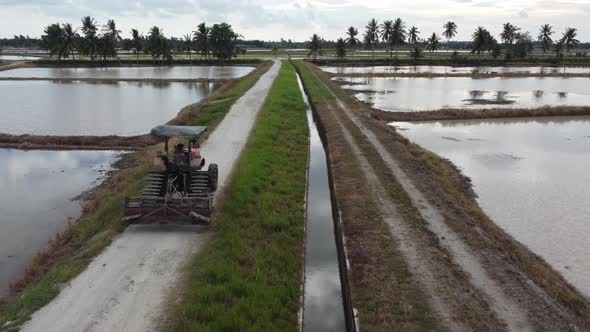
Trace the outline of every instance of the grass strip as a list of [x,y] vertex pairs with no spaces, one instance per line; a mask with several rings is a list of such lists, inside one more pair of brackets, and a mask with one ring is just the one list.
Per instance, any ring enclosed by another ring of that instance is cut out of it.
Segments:
[[172,309],[167,330],[188,331],[297,331],[301,289],[299,277],[302,271],[304,236],[306,177],[306,167],[308,159],[308,130],[305,107],[296,79],[295,71],[290,63],[284,63],[264,105],[235,173],[227,189],[225,198],[216,217],[212,239],[189,265],[181,299],[176,307]]
[[[0,303],[0,331],[17,331],[20,325],[29,319],[30,315],[48,303],[59,294],[60,287],[75,277],[84,270],[94,257],[101,253],[124,228],[120,222],[123,215],[123,197],[136,195],[141,189],[144,177],[151,167],[151,158],[161,146],[157,145],[124,157],[125,163],[106,183],[96,190],[93,197],[85,203],[81,216],[76,222],[70,223],[62,233],[56,235],[45,250],[35,255],[26,269],[23,277],[11,285],[11,296]],[[211,97],[199,104],[201,111],[191,114],[190,121],[209,126],[210,132],[218,124],[236,100],[252,87],[270,67],[272,63],[268,62],[241,79],[235,80]]]

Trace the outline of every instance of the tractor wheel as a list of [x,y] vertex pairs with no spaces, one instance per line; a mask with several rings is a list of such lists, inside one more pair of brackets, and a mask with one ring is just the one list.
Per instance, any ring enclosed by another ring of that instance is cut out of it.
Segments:
[[211,190],[211,191],[215,191],[217,189],[218,183],[218,165],[216,164],[209,164],[208,171],[207,171],[209,179],[209,183]]

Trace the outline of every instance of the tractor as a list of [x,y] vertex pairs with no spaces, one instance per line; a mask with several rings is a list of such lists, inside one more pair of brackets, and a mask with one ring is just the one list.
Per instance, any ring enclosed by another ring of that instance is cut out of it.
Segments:
[[[209,163],[207,170],[203,170],[205,159],[200,156],[199,146],[197,139],[206,132],[207,127],[201,126],[182,126],[162,125],[152,129],[151,134],[163,139],[165,143],[165,153],[159,153],[154,160],[155,165],[161,170],[149,172],[144,180],[141,196],[124,198],[124,217],[121,221],[125,224],[136,223],[187,223],[194,224],[210,222],[213,204],[213,196],[218,184],[218,164]],[[175,145],[172,162],[169,157],[169,141],[173,138],[188,140],[187,146],[181,143]]]

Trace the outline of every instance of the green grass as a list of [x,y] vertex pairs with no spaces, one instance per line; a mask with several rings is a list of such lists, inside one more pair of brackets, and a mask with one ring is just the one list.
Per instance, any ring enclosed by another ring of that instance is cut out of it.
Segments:
[[[59,294],[60,286],[72,279],[84,270],[94,257],[110,244],[115,236],[125,229],[120,222],[123,215],[123,198],[125,194],[132,196],[138,193],[142,185],[144,176],[151,169],[149,161],[144,162],[115,176],[109,186],[97,192],[95,197],[83,213],[79,221],[66,229],[55,241],[55,247],[37,255],[33,260],[26,274],[27,278],[22,284],[23,290],[16,296],[8,299],[6,303],[0,303],[0,331],[7,331],[18,330],[18,326],[29,319],[30,315],[48,303]],[[197,115],[193,122],[214,127],[223,117],[236,100],[254,85],[257,81],[270,67],[269,63],[240,79],[232,86],[203,103],[205,111]]]
[[249,140],[216,218],[212,240],[207,245],[194,259],[188,268],[186,285],[182,289],[181,300],[177,307],[172,308],[169,320],[170,330],[185,331],[297,331],[303,254],[306,180],[306,167],[308,159],[308,131],[305,106],[297,84],[294,68],[287,61],[282,67],[259,116],[253,133]]

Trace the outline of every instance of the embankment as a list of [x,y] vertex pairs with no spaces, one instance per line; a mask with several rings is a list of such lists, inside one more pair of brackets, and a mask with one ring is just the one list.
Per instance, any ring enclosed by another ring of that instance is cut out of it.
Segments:
[[[62,286],[82,272],[95,257],[103,251],[124,228],[120,222],[123,211],[123,199],[125,195],[131,196],[138,193],[142,185],[144,174],[149,171],[153,155],[158,150],[162,150],[162,145],[152,145],[144,148],[137,152],[128,155],[128,163],[124,165],[99,187],[84,204],[81,217],[51,241],[46,249],[34,257],[21,278],[11,285],[11,295],[0,304],[0,326],[7,330],[18,330],[22,324],[30,318],[31,314],[45,305],[58,295]],[[198,122],[209,126],[211,132],[237,100],[248,91],[271,66],[271,62],[264,62],[254,71],[240,79],[231,81],[222,89],[191,108],[191,112],[182,119],[187,122]]]
[[306,182],[306,167],[308,159],[308,131],[305,106],[296,80],[295,71],[289,63],[284,63],[259,116],[257,122],[214,219],[212,239],[207,245],[187,266],[185,280],[178,289],[178,294],[173,294],[173,300],[162,330],[221,330],[296,331],[298,327],[298,313],[301,293],[300,278],[303,258]]
[[403,121],[424,121],[447,120],[483,119],[504,118],[531,117],[572,116],[590,115],[590,106],[547,106],[538,108],[500,108],[478,109],[469,109],[449,108],[432,111],[408,112],[390,112],[373,109],[370,112],[372,118],[386,122]]

